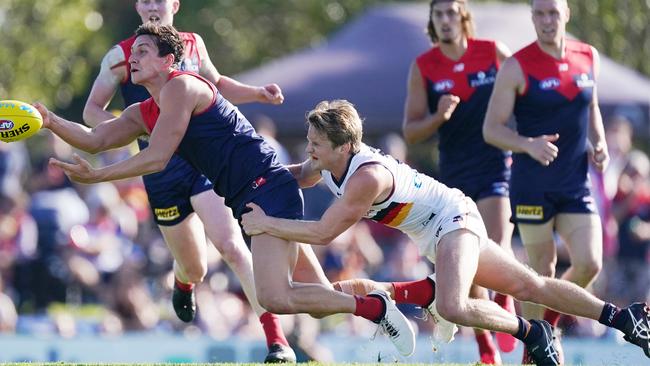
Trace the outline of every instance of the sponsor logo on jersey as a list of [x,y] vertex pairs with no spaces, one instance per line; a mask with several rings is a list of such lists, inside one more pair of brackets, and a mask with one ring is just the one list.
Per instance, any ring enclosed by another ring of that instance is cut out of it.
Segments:
[[544,207],[540,206],[520,205],[516,205],[516,217],[520,219],[543,220],[543,208]]
[[458,222],[463,221],[463,217],[460,215],[456,215],[458,216],[453,217],[452,222]]
[[589,74],[585,73],[583,73],[574,77],[575,82],[578,87],[582,89],[583,88],[590,88],[594,86],[595,85],[595,81],[591,78]]
[[469,83],[472,88],[476,88],[481,86],[494,84],[496,77],[496,68],[492,67],[487,72],[483,71],[480,71],[476,73],[470,74],[468,76]]
[[166,208],[154,208],[154,213],[158,220],[161,221],[171,221],[176,219],[180,217],[180,213],[177,205],[172,207]]
[[550,77],[543,80],[539,82],[539,88],[542,90],[550,90],[557,89],[560,85],[560,81],[559,79],[554,77]]
[[182,71],[189,71],[197,73],[199,73],[199,60],[196,58],[186,58],[181,61],[179,68]]
[[438,93],[443,93],[449,91],[453,88],[455,84],[452,80],[448,79],[446,79],[435,82],[433,86],[434,91]]
[[458,63],[453,66],[453,72],[459,73],[457,72],[463,72],[465,68],[465,67],[464,63]]
[[[0,130],[0,136],[5,139],[8,138],[12,138],[17,137],[29,131],[31,127],[27,124],[25,124],[20,127],[13,130],[11,130],[7,131],[4,127],[6,122],[12,122],[7,120],[5,120],[0,121],[0,122],[3,126]],[[13,121],[12,123],[12,128],[13,126]]]
[[14,128],[14,124],[12,120],[0,120],[0,131],[3,131],[10,130]]
[[436,238],[439,238],[439,236],[442,230],[442,226],[439,226],[437,229],[437,230],[435,234]]

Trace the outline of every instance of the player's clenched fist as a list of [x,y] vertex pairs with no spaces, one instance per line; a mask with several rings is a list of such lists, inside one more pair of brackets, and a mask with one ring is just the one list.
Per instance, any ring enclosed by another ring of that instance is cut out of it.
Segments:
[[531,157],[545,166],[549,165],[557,158],[559,149],[553,142],[557,141],[559,138],[559,134],[552,135],[544,135],[533,138],[529,138],[525,150]]
[[445,121],[450,119],[452,115],[460,101],[460,98],[457,96],[449,94],[441,96],[438,102],[437,111],[443,118]]

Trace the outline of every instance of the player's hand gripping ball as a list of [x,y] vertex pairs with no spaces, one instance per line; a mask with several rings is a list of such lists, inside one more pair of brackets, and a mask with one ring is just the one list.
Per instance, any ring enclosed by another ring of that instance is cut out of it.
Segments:
[[14,100],[0,100],[0,140],[6,142],[12,142],[22,140],[35,134],[41,127],[43,123],[43,119],[39,111],[30,104]]

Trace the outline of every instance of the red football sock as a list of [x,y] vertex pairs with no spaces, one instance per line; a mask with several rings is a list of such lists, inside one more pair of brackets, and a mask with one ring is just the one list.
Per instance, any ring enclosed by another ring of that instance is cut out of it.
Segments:
[[286,346],[290,346],[284,334],[280,324],[279,317],[276,315],[268,312],[264,312],[259,318],[263,328],[265,334],[268,348],[271,344],[278,343]]
[[178,278],[175,278],[175,286],[180,290],[186,292],[191,292],[193,289],[195,285],[196,284],[190,283],[185,283],[181,282]]
[[364,317],[369,320],[373,321],[377,321],[382,315],[384,311],[384,306],[383,302],[379,299],[375,297],[369,296],[356,296],[355,294],[356,308],[353,315]]
[[559,321],[562,314],[550,309],[546,309],[544,313],[544,320],[545,320],[550,323],[553,327],[557,327]]
[[404,303],[417,305],[423,308],[431,304],[435,297],[435,284],[428,278],[422,280],[409,282],[394,282],[392,283],[395,293],[395,303],[402,304]]
[[485,354],[489,356],[488,358],[493,360],[495,356],[494,356],[497,351],[493,342],[491,333],[487,331],[476,331],[475,336],[479,349],[479,353],[481,356],[482,361]]

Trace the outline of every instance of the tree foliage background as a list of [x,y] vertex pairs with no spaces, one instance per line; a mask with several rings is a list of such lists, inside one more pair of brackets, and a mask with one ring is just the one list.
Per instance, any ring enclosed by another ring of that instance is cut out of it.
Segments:
[[[42,100],[65,115],[78,118],[103,55],[114,43],[131,35],[140,21],[134,9],[135,0],[1,0],[0,5],[0,32],[2,39],[0,50],[0,99]],[[214,62],[223,74],[235,74],[295,50],[313,45],[325,40],[328,35],[372,5],[398,1],[384,0],[183,0],[174,24],[181,30],[197,32],[203,36]],[[650,52],[650,0],[568,0],[572,10],[572,19],[568,26],[570,32],[595,46],[603,53],[650,76],[650,63],[646,59]],[[505,2],[527,2],[514,0]]]

